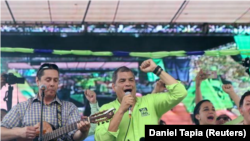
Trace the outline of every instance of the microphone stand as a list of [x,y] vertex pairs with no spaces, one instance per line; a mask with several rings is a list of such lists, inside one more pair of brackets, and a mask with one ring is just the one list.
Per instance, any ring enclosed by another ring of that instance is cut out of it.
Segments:
[[40,124],[40,128],[39,141],[43,141],[43,111],[44,101],[43,103],[44,99],[44,89],[42,89],[42,91],[41,98],[42,96],[41,105],[41,113]]
[[4,99],[2,100],[6,101],[7,109],[7,111],[10,111],[12,107],[12,99],[13,93],[12,95],[13,90],[13,86],[12,86],[9,84],[7,93],[9,94],[5,95]]

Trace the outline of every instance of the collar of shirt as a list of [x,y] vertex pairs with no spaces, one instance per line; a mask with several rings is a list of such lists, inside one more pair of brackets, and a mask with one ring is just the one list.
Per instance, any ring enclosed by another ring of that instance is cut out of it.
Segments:
[[[57,97],[57,94],[56,97],[50,104],[54,102],[56,102],[60,104],[61,106],[62,104],[61,100]],[[36,94],[36,95],[32,101],[32,103],[36,101],[40,101],[38,94]]]

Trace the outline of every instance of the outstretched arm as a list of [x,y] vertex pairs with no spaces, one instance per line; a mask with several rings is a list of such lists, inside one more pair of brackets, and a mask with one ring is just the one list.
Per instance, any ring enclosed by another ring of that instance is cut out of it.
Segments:
[[240,99],[235,92],[232,85],[230,84],[224,84],[222,87],[223,91],[227,93],[228,95],[229,93],[230,98],[234,101],[238,109],[239,109],[239,105]]
[[202,69],[201,69],[197,75],[195,79],[196,81],[195,86],[196,84],[195,97],[195,102],[196,104],[202,100],[203,100],[201,90],[201,85],[202,81],[208,78],[208,75],[205,73],[204,73]]

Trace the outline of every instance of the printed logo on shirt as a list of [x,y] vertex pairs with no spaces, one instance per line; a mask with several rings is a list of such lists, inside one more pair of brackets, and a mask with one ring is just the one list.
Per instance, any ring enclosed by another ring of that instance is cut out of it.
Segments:
[[146,107],[139,109],[140,112],[142,117],[150,115],[148,112],[147,108]]

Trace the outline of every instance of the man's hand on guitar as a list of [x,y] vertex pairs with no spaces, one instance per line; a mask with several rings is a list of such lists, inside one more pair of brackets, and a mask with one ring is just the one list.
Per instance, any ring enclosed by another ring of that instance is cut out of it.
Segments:
[[79,121],[81,122],[77,123],[78,130],[80,130],[84,135],[84,133],[88,133],[90,128],[90,123],[87,121]]
[[20,128],[19,132],[20,130],[19,134],[21,138],[32,140],[33,139],[36,137],[36,129],[37,131],[39,127],[35,127],[27,126],[28,127]]

